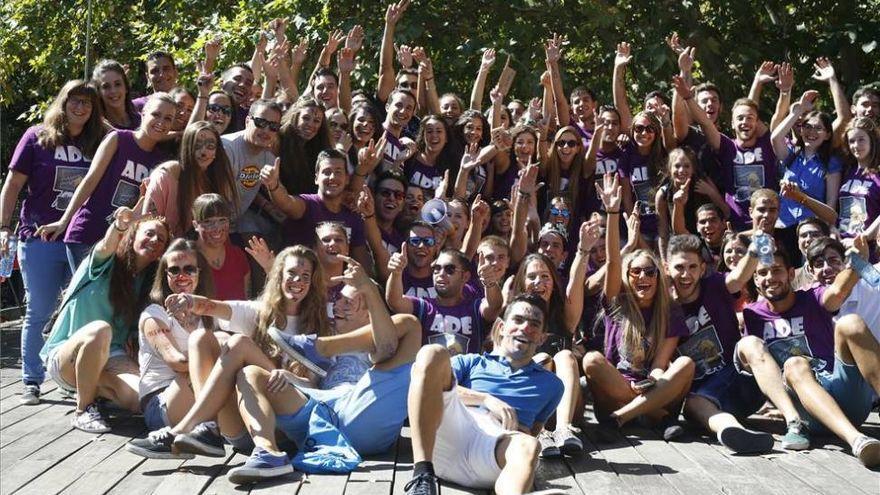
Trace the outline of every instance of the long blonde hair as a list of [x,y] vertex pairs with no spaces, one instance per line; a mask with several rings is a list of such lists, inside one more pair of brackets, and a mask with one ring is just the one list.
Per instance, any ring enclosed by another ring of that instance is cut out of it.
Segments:
[[[622,358],[625,357],[632,365],[634,369],[643,369],[653,360],[659,346],[666,337],[669,324],[671,299],[668,290],[667,283],[663,275],[661,265],[655,254],[648,250],[640,249],[625,256],[622,262],[622,286],[619,295],[612,300],[610,316],[620,323],[622,334],[619,351]],[[628,272],[633,262],[642,257],[648,257],[657,271],[657,286],[652,305],[652,315],[650,324],[646,324],[629,280]],[[646,353],[642,347],[645,340],[649,343]]]
[[258,314],[257,325],[253,338],[254,341],[266,355],[275,360],[281,357],[281,352],[267,333],[268,328],[274,326],[280,329],[286,328],[287,323],[283,290],[283,271],[286,260],[292,257],[302,258],[311,264],[312,270],[309,291],[300,305],[299,317],[301,327],[322,336],[330,335],[330,327],[326,307],[326,290],[323,270],[314,251],[302,245],[295,245],[285,249],[277,255],[270,270],[263,290],[258,299],[261,304]]

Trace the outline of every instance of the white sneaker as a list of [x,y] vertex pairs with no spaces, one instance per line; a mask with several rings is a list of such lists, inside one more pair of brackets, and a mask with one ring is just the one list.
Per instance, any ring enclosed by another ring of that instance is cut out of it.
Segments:
[[74,412],[71,422],[71,427],[90,433],[100,434],[110,432],[111,428],[98,410],[97,404],[93,403],[86,407],[85,411],[81,412]]

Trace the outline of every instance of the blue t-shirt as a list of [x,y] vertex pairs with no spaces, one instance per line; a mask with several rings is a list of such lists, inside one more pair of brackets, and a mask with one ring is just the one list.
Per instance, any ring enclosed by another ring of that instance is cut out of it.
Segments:
[[[843,171],[841,161],[836,155],[831,156],[826,166],[818,155],[814,154],[811,158],[805,159],[804,153],[800,152],[794,157],[789,166],[785,170],[783,180],[797,184],[802,191],[810,197],[826,204],[826,175]],[[796,225],[803,219],[816,216],[802,204],[781,196],[778,223],[783,229]],[[794,151],[790,148],[790,153]]]
[[533,362],[519,369],[512,369],[507,359],[497,355],[485,354],[467,354],[457,355],[452,358],[451,365],[458,385],[480,392],[489,394],[505,402],[516,410],[519,423],[531,429],[536,422],[544,423],[556,409],[562,397],[563,385],[560,379],[553,373]]

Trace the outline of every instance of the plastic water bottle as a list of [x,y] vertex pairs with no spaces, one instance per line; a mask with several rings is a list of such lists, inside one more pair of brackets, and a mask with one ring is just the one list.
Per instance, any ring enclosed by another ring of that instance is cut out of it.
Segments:
[[755,236],[755,242],[760,264],[772,265],[774,261],[774,243],[772,238],[767,234],[763,232]]
[[18,239],[11,234],[7,242],[7,254],[0,258],[0,277],[5,278],[10,278],[13,269],[16,253]]

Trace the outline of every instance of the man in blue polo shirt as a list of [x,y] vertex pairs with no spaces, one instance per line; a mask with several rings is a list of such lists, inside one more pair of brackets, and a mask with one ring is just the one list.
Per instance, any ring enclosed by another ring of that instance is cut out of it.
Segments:
[[492,354],[465,354],[452,357],[444,347],[430,344],[420,350],[413,365],[408,401],[415,466],[412,480],[405,486],[408,494],[437,494],[437,477],[471,488],[493,488],[498,494],[523,493],[531,489],[540,448],[535,435],[542,430],[544,422],[555,411],[563,392],[562,382],[553,374],[531,360],[546,337],[547,308],[543,301],[533,296],[521,295],[514,298],[506,308],[502,321],[496,323],[496,345]]

